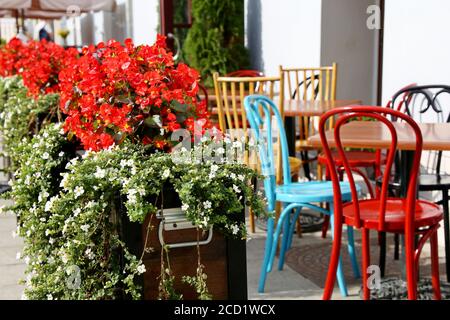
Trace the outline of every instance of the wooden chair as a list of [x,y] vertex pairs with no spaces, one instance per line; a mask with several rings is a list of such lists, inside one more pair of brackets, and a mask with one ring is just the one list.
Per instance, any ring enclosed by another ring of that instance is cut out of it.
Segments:
[[[220,77],[217,72],[213,76],[218,111],[219,125],[219,129],[223,132],[231,130],[244,136],[234,136],[233,138],[243,139],[247,142],[249,137],[248,132],[249,126],[243,102],[246,96],[256,94],[261,94],[273,99],[276,94],[277,85],[280,93],[280,104],[279,108],[283,115],[283,87],[284,83],[280,77]],[[293,176],[298,178],[298,174],[301,164],[300,160],[295,158],[289,158],[291,173]],[[278,182],[281,182],[281,154],[277,162],[277,172]],[[255,232],[254,215],[250,212],[250,226],[251,232]],[[251,166],[250,154],[245,150],[244,161]],[[255,154],[255,162],[257,158]]]
[[[313,68],[286,68],[282,66],[279,67],[280,75],[284,80],[286,94],[288,99],[310,101],[331,101],[336,99],[337,75],[337,64],[333,62],[332,66],[328,66]],[[296,146],[296,152],[300,153],[306,177],[311,180],[309,163],[316,160],[317,158],[310,159],[308,152],[314,149],[308,144],[308,138],[317,133],[317,129],[318,117],[299,117],[297,128],[298,128]],[[319,180],[322,175],[322,168],[318,166],[318,172]]]

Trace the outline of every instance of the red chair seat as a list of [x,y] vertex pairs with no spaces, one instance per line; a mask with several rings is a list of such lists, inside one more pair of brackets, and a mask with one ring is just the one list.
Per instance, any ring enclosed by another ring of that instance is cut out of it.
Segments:
[[[374,167],[377,163],[377,156],[375,152],[363,151],[358,151],[346,151],[346,156],[349,163],[350,167]],[[342,159],[339,154],[335,149],[332,153],[333,158],[337,166],[343,165]],[[318,162],[326,166],[327,162],[325,155],[322,152],[318,157]],[[384,164],[386,161],[386,156],[381,154],[381,164]]]
[[[382,231],[403,233],[405,222],[405,207],[404,200],[400,199],[388,199],[386,206],[385,229]],[[434,225],[440,222],[443,217],[443,213],[439,206],[430,202],[421,200],[417,200],[416,203],[415,226],[417,228]],[[360,218],[362,226],[368,229],[378,229],[380,201],[376,199],[372,200],[367,200],[359,201],[360,209]],[[355,227],[356,224],[354,211],[354,207],[352,203],[347,203],[343,209],[343,215],[346,223]]]

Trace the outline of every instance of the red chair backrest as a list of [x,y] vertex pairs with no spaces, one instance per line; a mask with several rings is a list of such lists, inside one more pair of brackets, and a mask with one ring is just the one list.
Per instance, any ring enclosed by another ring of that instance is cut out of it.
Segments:
[[333,159],[328,139],[326,135],[327,120],[333,117],[337,116],[335,127],[333,130],[335,147],[343,161],[343,165],[352,191],[352,200],[354,208],[355,220],[357,229],[361,227],[359,202],[357,189],[355,183],[341,139],[341,130],[344,125],[348,124],[351,119],[357,117],[372,118],[384,124],[389,130],[391,137],[391,141],[387,157],[386,168],[384,171],[381,190],[379,194],[379,230],[383,230],[385,226],[385,214],[388,195],[389,182],[394,159],[398,144],[398,138],[396,130],[393,123],[387,118],[388,116],[400,119],[411,128],[415,136],[415,151],[413,163],[411,169],[411,175],[405,200],[405,209],[407,214],[406,227],[411,233],[414,219],[416,196],[418,174],[422,149],[422,135],[419,127],[415,121],[410,117],[401,112],[390,109],[371,106],[350,106],[352,107],[338,108],[329,111],[321,117],[319,125],[319,131],[324,153],[327,159],[329,172],[333,185],[335,214],[337,218],[342,217],[342,196],[339,184],[340,180]]
[[238,71],[231,72],[225,75],[227,77],[260,77],[264,76],[263,72],[256,70],[236,70]]

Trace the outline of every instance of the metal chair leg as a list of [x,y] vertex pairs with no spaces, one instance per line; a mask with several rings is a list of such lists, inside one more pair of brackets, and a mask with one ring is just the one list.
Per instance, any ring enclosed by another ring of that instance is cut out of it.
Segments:
[[384,277],[385,275],[386,261],[386,233],[384,232],[379,232],[379,247],[380,245],[379,261],[380,273],[381,277]]
[[400,256],[400,238],[399,234],[396,233],[394,236],[394,241],[395,245],[394,252],[394,260],[399,260]]

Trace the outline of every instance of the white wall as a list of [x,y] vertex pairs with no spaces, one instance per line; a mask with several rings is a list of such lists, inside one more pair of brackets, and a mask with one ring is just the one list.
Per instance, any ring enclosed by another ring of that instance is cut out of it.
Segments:
[[450,0],[387,0],[386,4],[383,82],[383,99],[385,103],[401,87],[413,82],[420,84],[450,84],[450,44],[449,40],[450,21],[449,17],[450,9]]
[[246,41],[250,50],[253,68],[264,71],[266,75],[278,75],[278,69],[280,64],[287,67],[304,66],[320,66],[321,34],[321,0],[285,0],[281,1],[269,0],[245,0],[246,18]]
[[[385,104],[395,92],[405,85],[415,82],[420,85],[433,84],[450,84],[450,45],[448,33],[450,29],[450,1],[446,0],[388,0],[386,3],[383,81],[383,100]],[[447,151],[444,155],[443,168],[450,173],[450,155]],[[426,152],[422,158],[422,164],[428,160],[428,155]],[[449,105],[445,107],[450,108],[450,100]]]
[[131,0],[132,14],[132,19],[133,23],[132,28],[133,39],[136,44],[152,44],[155,42],[157,33],[156,29],[158,24],[159,17],[159,13],[157,10],[157,6],[160,0]]

